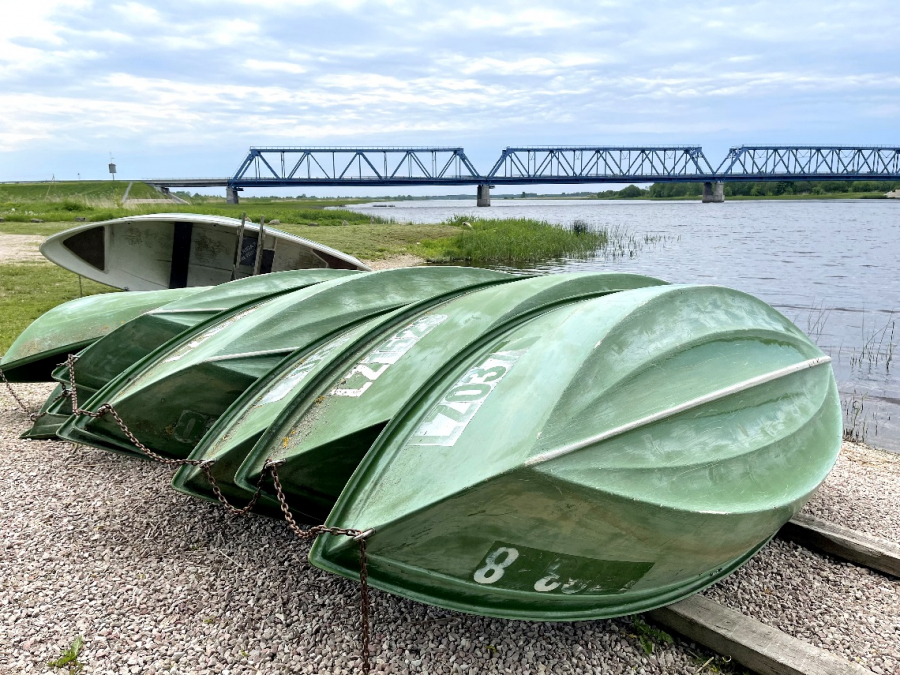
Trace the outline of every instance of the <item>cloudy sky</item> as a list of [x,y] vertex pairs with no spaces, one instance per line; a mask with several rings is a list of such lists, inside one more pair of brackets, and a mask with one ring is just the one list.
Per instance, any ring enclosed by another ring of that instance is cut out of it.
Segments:
[[0,28],[0,181],[104,177],[110,151],[119,165],[120,177],[221,176],[233,173],[250,145],[462,145],[479,168],[486,171],[504,146],[518,144],[700,143],[715,166],[730,145],[766,143],[900,144],[900,14],[895,0],[860,2],[817,0],[783,0],[779,2],[692,2],[540,1],[444,2],[396,0],[125,0],[5,0]]

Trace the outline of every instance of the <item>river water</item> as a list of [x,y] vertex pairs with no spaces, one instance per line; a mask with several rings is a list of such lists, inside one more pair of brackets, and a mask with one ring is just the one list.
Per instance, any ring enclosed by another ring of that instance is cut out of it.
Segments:
[[[811,336],[832,359],[845,410],[845,426],[873,445],[900,453],[900,324],[900,282],[900,200],[734,201],[724,203],[568,200],[494,200],[490,208],[476,208],[473,201],[434,200],[397,203],[393,209],[362,205],[352,210],[405,222],[436,223],[460,214],[495,218],[518,217],[540,219],[568,227],[577,219],[594,226],[629,232],[639,244],[623,256],[601,255],[592,260],[554,260],[523,269],[538,272],[613,270],[653,275],[673,283],[695,283],[724,285],[753,294],[780,310]],[[660,241],[644,243],[646,236]]]

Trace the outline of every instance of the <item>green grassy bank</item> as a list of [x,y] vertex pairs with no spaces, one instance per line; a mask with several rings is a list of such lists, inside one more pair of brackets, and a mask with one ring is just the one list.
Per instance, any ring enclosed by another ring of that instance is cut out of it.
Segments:
[[572,229],[566,229],[544,222],[528,219],[488,219],[459,217],[447,223],[458,229],[453,237],[422,241],[413,251],[432,262],[462,262],[476,264],[516,264],[571,257],[589,257],[610,244],[610,234],[605,230],[594,230],[579,223]]

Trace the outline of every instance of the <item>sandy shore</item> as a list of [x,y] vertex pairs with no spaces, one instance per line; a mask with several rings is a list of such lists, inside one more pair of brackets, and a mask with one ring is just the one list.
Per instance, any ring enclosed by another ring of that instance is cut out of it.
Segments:
[[[309,567],[305,560],[308,546],[296,540],[282,522],[258,516],[235,518],[216,506],[176,493],[169,487],[170,469],[147,462],[60,442],[22,441],[16,437],[29,423],[4,392],[0,404],[0,674],[41,673],[79,635],[84,637],[84,673],[256,674],[257,673],[357,673],[357,585]],[[712,653],[683,640],[657,645],[652,656],[643,651],[630,618],[563,624],[513,622],[452,613],[374,591],[373,657],[377,673],[597,673],[694,674]],[[705,594],[802,639],[858,661],[881,675],[900,672],[900,584],[897,580],[776,540],[743,568]],[[897,541],[900,506],[900,457],[861,446],[846,445],[835,469],[806,511]],[[49,385],[19,385],[30,405],[38,406]]]
[[409,254],[401,254],[377,260],[365,260],[362,262],[375,271],[399,268],[419,266],[427,262],[423,258]]

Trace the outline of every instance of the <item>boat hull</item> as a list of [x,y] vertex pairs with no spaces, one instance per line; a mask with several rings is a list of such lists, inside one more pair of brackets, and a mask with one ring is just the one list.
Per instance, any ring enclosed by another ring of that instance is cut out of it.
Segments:
[[368,267],[355,258],[324,245],[264,226],[260,245],[260,225],[225,217],[190,214],[164,213],[130,217],[79,226],[49,237],[41,246],[42,254],[57,265],[90,279],[124,290],[147,290],[214,285],[252,275],[299,269],[329,268],[368,271]]
[[[310,351],[361,322],[412,303],[489,284],[511,281],[514,277],[502,273],[470,268],[420,268],[384,271],[334,280],[287,294],[262,304],[243,308],[223,321],[212,320],[170,342],[108,384],[83,405],[92,411],[104,403],[111,403],[140,440],[157,452],[172,457],[187,457],[212,423],[248,388],[292,354]],[[138,452],[111,419],[72,418],[59,429],[60,436],[76,442],[133,454]]]
[[77,352],[126,323],[146,312],[178,299],[186,298],[206,289],[193,288],[133,293],[107,293],[78,298],[57,306],[41,315],[24,330],[12,344],[0,362],[0,368],[10,382],[29,382],[50,381],[52,372],[68,354]]
[[[555,310],[482,343],[417,392],[388,425],[352,477],[325,523],[331,527],[376,531],[368,540],[370,584],[425,603],[484,615],[526,620],[579,620],[628,614],[677,601],[729,574],[754,554],[802,507],[832,468],[840,447],[842,426],[838,393],[827,357],[784,317],[760,301],[726,288],[673,286],[628,291]],[[346,538],[322,536],[315,543],[309,558],[315,566],[350,577],[359,575],[357,546]]]
[[[162,345],[199,324],[218,316],[224,317],[235,308],[252,304],[319,283],[359,273],[347,270],[323,269],[290,271],[245,278],[196,292],[160,291],[183,297],[153,309],[124,324],[86,347],[78,353],[75,383],[79,401],[86,401],[110,381]],[[41,411],[45,413],[23,437],[32,439],[53,438],[60,426],[72,412],[70,400],[59,397],[58,387],[48,399]],[[59,366],[53,373],[53,379],[71,387],[71,376],[66,366]]]
[[[442,365],[486,333],[522,321],[558,306],[627,289],[664,284],[660,280],[638,275],[593,273],[540,276],[485,288],[436,305],[416,306],[389,322],[383,321],[343,343],[322,365],[284,392],[285,383],[293,377],[290,364],[279,373],[260,381],[218,421],[191,455],[192,459],[214,460],[218,485],[237,498],[250,498],[268,459],[280,461],[284,487],[296,515],[309,522],[323,522],[350,476],[381,430],[412,393],[431,378]],[[212,496],[204,473],[186,466],[175,475],[174,487],[199,496]],[[265,494],[258,503],[261,510],[271,511],[278,506]]]

